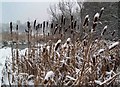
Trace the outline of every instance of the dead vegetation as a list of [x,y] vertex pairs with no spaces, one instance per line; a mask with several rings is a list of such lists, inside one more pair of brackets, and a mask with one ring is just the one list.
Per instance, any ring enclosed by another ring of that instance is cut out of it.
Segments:
[[[57,85],[64,86],[62,85],[71,86],[77,85],[81,86],[84,86],[99,87],[100,84],[103,87],[109,86],[113,87],[114,85],[118,84],[118,78],[116,78],[120,75],[120,71],[118,70],[120,59],[119,48],[120,46],[119,41],[113,42],[109,42],[103,39],[105,31],[108,27],[104,27],[100,37],[96,37],[94,34],[96,33],[97,26],[101,16],[104,9],[103,7],[100,12],[95,14],[93,23],[92,28],[93,29],[88,29],[89,23],[89,15],[86,16],[84,22],[83,21],[84,36],[80,41],[80,39],[79,35],[74,31],[74,25],[76,26],[75,24],[71,22],[71,37],[66,39],[65,37],[65,33],[62,33],[58,35],[47,35],[43,34],[41,37],[38,33],[33,36],[32,35],[32,29],[30,23],[31,22],[27,22],[27,26],[28,28],[26,31],[26,35],[28,42],[29,43],[25,53],[21,55],[18,50],[19,45],[17,44],[15,50],[12,49],[12,61],[9,66],[9,64],[7,64],[8,67],[12,66],[12,70],[11,73],[12,77],[12,81],[9,81],[10,84],[16,84],[20,86],[25,85],[33,85],[37,86],[42,85],[44,86],[49,85]],[[38,30],[41,27],[37,26],[36,21],[34,21],[34,29]],[[10,25],[11,33],[11,39],[12,37],[12,21]],[[17,42],[18,42],[19,38],[19,36],[17,32],[16,41]],[[41,45],[40,45],[39,41],[43,41],[42,40],[46,43]],[[16,29],[16,33],[19,28],[17,25]],[[11,48],[12,48],[12,44],[11,43]],[[43,32],[44,34],[44,30],[43,28]],[[41,38],[42,36],[42,39],[38,39]],[[8,70],[7,67],[6,70]],[[64,21],[65,23],[65,18]],[[56,30],[57,32],[57,27]]]

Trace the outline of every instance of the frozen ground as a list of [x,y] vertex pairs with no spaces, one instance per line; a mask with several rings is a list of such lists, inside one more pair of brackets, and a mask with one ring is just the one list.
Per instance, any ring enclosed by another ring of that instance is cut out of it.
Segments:
[[[0,51],[0,80],[2,76],[2,70],[5,63],[5,59],[11,55],[11,48],[1,48]],[[0,85],[1,87],[1,83],[0,81]]]

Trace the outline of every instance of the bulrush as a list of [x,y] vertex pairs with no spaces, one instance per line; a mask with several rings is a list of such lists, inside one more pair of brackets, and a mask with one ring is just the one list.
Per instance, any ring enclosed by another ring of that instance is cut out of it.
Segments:
[[12,22],[10,22],[10,32],[12,32],[12,26],[13,28],[12,23]]
[[56,24],[54,34],[56,34],[56,32],[58,29],[58,24]]
[[63,19],[63,23],[65,26],[65,16]]
[[47,29],[48,28],[49,22],[47,20],[46,24]]
[[115,35],[115,30],[110,34],[113,36]]
[[99,17],[100,19],[102,15],[104,10],[104,6],[103,8],[101,8]]
[[74,24],[74,28],[76,28],[77,21],[75,21]]
[[101,36],[104,35],[105,31],[106,33],[107,26],[105,26],[102,31],[101,34]]
[[55,45],[55,49],[54,49],[56,52],[59,47],[61,43],[61,39],[60,41],[59,39]]
[[89,15],[87,15],[86,14],[85,19],[83,23],[83,27],[86,26],[88,26],[89,19]]
[[36,19],[34,22],[34,30],[36,27]]
[[43,35],[45,32],[45,20],[43,23]]
[[53,28],[53,23],[51,23],[51,28]]
[[100,14],[98,13],[96,13],[94,17],[94,22],[97,22],[99,18]]
[[95,31],[95,27],[96,27],[98,22],[97,22],[99,19],[99,13],[96,13],[94,17],[93,24],[93,28],[92,26],[93,31]]
[[30,23],[31,22],[27,21],[27,27],[30,28]]
[[62,14],[61,20],[61,24],[63,24],[64,19],[62,18],[64,18]]

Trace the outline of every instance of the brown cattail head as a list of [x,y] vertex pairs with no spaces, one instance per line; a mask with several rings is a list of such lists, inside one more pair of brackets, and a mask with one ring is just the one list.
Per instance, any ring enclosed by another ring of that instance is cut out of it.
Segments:
[[63,19],[63,23],[65,26],[65,16]]
[[27,25],[27,27],[30,28],[30,22],[28,20]]
[[12,22],[10,22],[10,30],[12,33],[12,29],[13,25],[12,27]]
[[53,28],[53,23],[51,23],[51,28]]
[[48,24],[49,24],[47,20],[46,25],[47,29],[48,28]]
[[45,20],[43,23],[43,30],[45,27]]
[[74,29],[76,27],[77,21],[75,21],[74,24]]
[[55,34],[58,29],[58,24],[56,24],[54,34]]
[[61,25],[63,22],[63,16],[62,14],[61,21]]
[[97,22],[99,19],[99,13],[96,13],[94,17],[93,24],[92,31],[95,31],[95,27],[97,26],[98,22]]
[[83,25],[84,26],[88,26],[89,19],[89,15],[86,15]]
[[110,34],[113,36],[115,35],[115,30]]
[[34,22],[34,30],[36,27],[36,19]]
[[99,16],[99,13],[96,13],[94,17],[94,22],[97,22],[99,18],[100,14]]
[[61,39],[60,41],[59,39],[55,45],[55,50],[56,52],[59,47],[61,43]]
[[99,17],[100,19],[102,15],[104,10],[104,6],[103,8],[101,8]]
[[18,25],[16,25],[16,30],[18,30]]
[[107,26],[105,26],[102,31],[101,36],[104,35],[105,31],[106,33]]
[[71,27],[73,30],[73,20],[71,23]]
[[71,14],[71,21],[73,21],[73,16]]
[[95,57],[92,57],[92,61],[94,66],[95,66]]

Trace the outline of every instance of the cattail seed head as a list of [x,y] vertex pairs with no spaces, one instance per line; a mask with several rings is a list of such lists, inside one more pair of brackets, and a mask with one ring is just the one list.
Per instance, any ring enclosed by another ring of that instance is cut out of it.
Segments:
[[61,43],[61,39],[60,41],[59,39],[55,45],[55,50],[56,52]]
[[94,66],[95,66],[95,57],[92,57],[92,61]]
[[63,23],[65,26],[65,16],[63,19]]
[[16,25],[16,30],[18,30],[18,25]]
[[71,21],[73,21],[73,16],[71,14]]
[[49,24],[47,20],[46,25],[46,27],[48,27],[48,23]]
[[99,13],[96,13],[94,17],[94,22],[97,22],[99,18],[100,14],[99,16]]
[[10,22],[10,30],[12,33],[12,29],[13,25],[12,27],[12,22]]
[[53,28],[53,23],[51,23],[51,28]]
[[113,36],[115,35],[115,30],[110,34]]
[[36,27],[36,19],[34,22],[34,30]]
[[27,25],[27,27],[30,28],[30,22],[28,20]]
[[45,27],[45,20],[43,23],[43,30]]
[[86,26],[88,26],[89,19],[89,15],[86,15],[85,18],[83,25],[84,26],[88,25]]
[[71,27],[73,30],[73,20],[71,23]]
[[104,10],[104,6],[103,8],[101,8],[99,17],[100,19],[102,15]]
[[102,31],[101,36],[104,35],[105,31],[106,33],[107,26],[105,26]]
[[74,24],[74,29],[76,27],[77,21],[75,21]]
[[63,16],[62,14],[61,21],[61,25],[63,22]]

